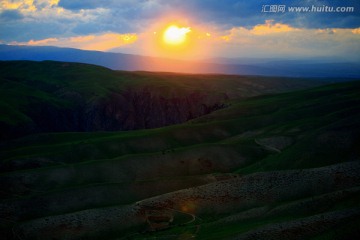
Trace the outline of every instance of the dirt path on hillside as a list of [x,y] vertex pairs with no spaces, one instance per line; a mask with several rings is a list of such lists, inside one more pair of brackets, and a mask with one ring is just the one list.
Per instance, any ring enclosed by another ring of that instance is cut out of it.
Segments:
[[262,147],[266,150],[278,153],[281,153],[281,150],[271,146],[266,145],[262,143],[260,143],[255,137],[255,143]]

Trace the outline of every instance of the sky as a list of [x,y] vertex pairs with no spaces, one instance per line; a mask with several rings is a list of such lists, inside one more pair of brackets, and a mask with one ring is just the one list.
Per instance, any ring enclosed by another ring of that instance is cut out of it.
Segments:
[[[324,58],[360,62],[360,0],[199,0],[22,0],[0,0],[0,44],[71,47],[80,49],[137,54],[150,56],[192,59],[199,59],[220,57],[231,58]],[[175,25],[185,30],[186,42],[177,46],[165,44],[163,37],[168,27]],[[307,7],[318,12],[305,12]],[[297,7],[303,12],[296,12],[293,7]],[[329,12],[331,9],[338,12]]]

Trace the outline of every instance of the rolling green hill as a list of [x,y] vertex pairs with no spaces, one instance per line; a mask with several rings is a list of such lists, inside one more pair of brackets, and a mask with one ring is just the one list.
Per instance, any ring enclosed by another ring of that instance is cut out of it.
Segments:
[[[358,228],[360,220],[360,82],[356,81],[308,88],[318,83],[297,79],[256,78],[220,75],[188,75],[163,73],[117,72],[88,65],[69,64],[71,70],[61,71],[63,63],[3,62],[1,67],[2,91],[9,95],[1,95],[2,102],[10,107],[3,108],[2,121],[16,126],[23,121],[37,122],[28,109],[27,99],[35,98],[35,102],[48,103],[51,108],[71,108],[78,103],[60,95],[65,89],[71,92],[76,91],[87,104],[109,96],[109,91],[124,95],[124,89],[131,89],[134,94],[147,88],[151,96],[157,95],[165,99],[201,92],[201,104],[215,98],[220,108],[195,116],[180,124],[156,128],[127,131],[87,132],[64,131],[52,132],[35,131],[24,137],[2,142],[0,146],[0,203],[1,235],[8,239],[194,239],[355,239],[360,236]],[[91,79],[90,87],[86,83],[86,75]],[[303,90],[289,91],[307,87]]]
[[0,123],[0,141],[12,138],[40,132],[81,132],[127,130],[155,128],[184,122],[224,107],[229,100],[308,87],[318,85],[317,81],[285,78],[277,78],[249,77],[226,75],[207,75],[113,71],[106,68],[87,64],[56,62],[6,61],[0,63],[0,104],[1,108]]

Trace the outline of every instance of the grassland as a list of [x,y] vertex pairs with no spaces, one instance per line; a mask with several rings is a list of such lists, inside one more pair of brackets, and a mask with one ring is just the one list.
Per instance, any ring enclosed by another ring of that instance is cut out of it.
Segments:
[[1,108],[0,123],[0,141],[40,132],[80,132],[126,130],[161,127],[187,121],[223,107],[231,100],[264,94],[304,88],[316,85],[320,82],[299,79],[281,78],[248,77],[227,75],[208,75],[113,71],[106,68],[87,64],[56,62],[48,61],[42,62],[20,61],[0,62],[0,104]]
[[[68,100],[59,100],[57,90],[47,91],[41,81],[59,88],[65,85],[83,96],[93,96],[91,92],[103,97],[112,89],[135,88],[149,84],[160,87],[162,96],[172,97],[173,91],[192,92],[201,89],[215,94],[228,94],[227,107],[181,124],[152,129],[109,132],[58,132],[32,134],[24,137],[2,142],[0,146],[0,195],[1,234],[8,239],[147,239],[151,238],[172,239],[300,239],[349,239],[358,237],[360,186],[360,82],[355,81],[328,85],[293,91],[288,90],[306,87],[287,83],[290,79],[255,78],[228,76],[185,75],[115,72],[102,68],[96,68],[91,72],[92,66],[49,62],[43,65],[39,63],[31,63],[26,73],[19,71],[14,79],[9,79],[14,73],[10,66],[2,67],[2,78],[8,81],[17,81],[41,90],[44,94],[17,87],[5,97],[12,99],[11,94],[35,95],[38,101],[52,102],[58,106],[68,106]],[[2,101],[12,107],[13,113],[5,109],[8,120],[16,113],[27,119],[26,110],[20,111],[28,103],[20,99],[8,102],[2,96]],[[74,70],[54,72],[49,84],[49,73],[62,64]],[[93,86],[87,86],[84,79],[87,74],[92,77]],[[172,222],[160,222],[169,214],[174,218]],[[39,74],[41,66],[46,68],[46,79]],[[27,62],[15,62],[19,69],[22,63],[28,66]],[[159,221],[155,223],[149,220],[150,215]],[[71,79],[75,80],[64,83],[62,79]],[[271,88],[272,81],[276,87]]]

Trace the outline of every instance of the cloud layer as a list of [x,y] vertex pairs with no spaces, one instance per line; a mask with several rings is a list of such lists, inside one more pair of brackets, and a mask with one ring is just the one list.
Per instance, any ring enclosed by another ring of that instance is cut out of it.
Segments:
[[[229,0],[225,1],[211,0],[89,0],[0,0],[0,42],[17,44],[66,46],[84,49],[122,51],[125,46],[127,52],[157,54],[146,49],[149,38],[153,32],[159,31],[158,27],[167,21],[175,21],[180,22],[186,27],[190,26],[195,32],[210,33],[201,43],[211,45],[215,53],[228,56],[237,56],[248,55],[261,56],[294,54],[302,55],[306,53],[322,56],[337,56],[355,58],[354,50],[359,50],[360,9],[360,2],[356,0],[261,0],[254,1],[242,0]],[[313,7],[311,6],[354,7],[354,12],[331,13],[327,12],[289,12],[287,7]],[[285,5],[287,10],[283,12],[263,12],[264,6],[278,6]],[[199,33],[198,38],[202,38]]]

